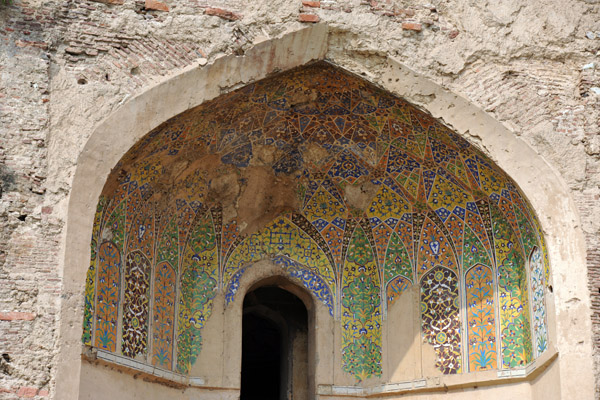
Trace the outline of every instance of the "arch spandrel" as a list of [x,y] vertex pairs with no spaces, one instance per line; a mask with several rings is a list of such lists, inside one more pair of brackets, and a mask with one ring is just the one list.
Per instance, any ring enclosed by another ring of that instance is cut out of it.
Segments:
[[[486,347],[495,363],[485,363],[484,369],[523,366],[532,360],[526,253],[533,246],[544,249],[535,215],[515,183],[485,155],[425,112],[361,79],[321,62],[264,79],[184,112],[158,126],[126,153],[111,173],[102,192],[98,232],[92,240],[92,264],[86,289],[86,315],[97,314],[103,304],[97,294],[100,282],[106,282],[97,249],[115,246],[121,261],[142,251],[152,268],[149,274],[130,274],[124,289],[144,287],[152,322],[138,338],[127,320],[127,340],[108,349],[119,354],[135,354],[137,360],[186,374],[193,364],[202,360],[202,327],[210,316],[213,299],[222,294],[228,303],[234,300],[239,279],[259,260],[271,260],[325,305],[341,330],[340,368],[356,382],[382,376],[381,353],[387,351],[381,332],[386,307],[410,285],[420,285],[422,303],[428,305],[421,312],[423,344],[435,346],[437,359],[423,361],[435,363],[441,375],[478,370],[468,349],[461,347],[468,330],[468,299],[479,296],[465,289],[466,274],[476,264],[484,265],[485,278],[478,278],[481,288],[492,274],[500,274],[490,293],[498,293],[501,301],[490,301],[501,317],[492,322],[500,344]],[[84,343],[98,343],[99,326],[92,330],[93,318],[84,319]],[[441,295],[451,308],[452,323],[446,323],[441,309],[427,314],[438,301]],[[176,284],[161,282],[158,271],[173,272]],[[135,282],[136,276],[147,276],[152,283]],[[174,312],[171,332],[163,326]],[[177,287],[171,301],[163,297],[173,287]],[[116,321],[115,331],[123,330],[124,320]],[[158,282],[166,288],[158,296]],[[480,298],[475,308],[485,308]]]

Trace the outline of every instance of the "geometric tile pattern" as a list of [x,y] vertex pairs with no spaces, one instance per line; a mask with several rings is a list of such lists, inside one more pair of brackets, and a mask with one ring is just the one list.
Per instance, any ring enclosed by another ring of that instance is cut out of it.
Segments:
[[326,246],[320,245],[305,231],[310,229],[303,230],[289,218],[279,217],[259,231],[249,236],[238,245],[228,258],[223,271],[223,281],[229,283],[235,272],[249,264],[255,263],[260,260],[272,258],[278,256],[285,256],[296,262],[305,266],[308,270],[321,276],[327,285],[331,288],[331,292],[335,294],[335,273],[326,254],[322,249]]
[[275,264],[280,266],[287,272],[289,276],[303,285],[307,289],[314,294],[316,298],[328,307],[330,315],[333,317],[333,308],[335,304],[334,299],[329,287],[318,274],[311,272],[307,267],[284,256],[275,256],[270,260]]
[[[187,373],[201,354],[203,326],[211,315],[214,296],[222,292],[228,305],[234,300],[242,277],[258,260],[270,260],[326,307],[342,328],[342,369],[359,380],[382,375],[382,354],[386,350],[381,340],[384,313],[410,286],[418,286],[421,300],[422,342],[435,348],[437,368],[444,373],[524,366],[547,347],[546,313],[543,286],[549,282],[548,254],[538,219],[515,183],[480,151],[438,121],[408,103],[326,63],[317,63],[256,82],[178,115],[144,136],[115,166],[100,197],[91,240],[91,258],[86,278],[83,343],[133,357],[164,369]],[[271,219],[250,230],[226,184],[218,185],[220,177],[234,176],[240,189],[247,185],[249,173],[258,169],[275,182],[287,178],[294,198]]]

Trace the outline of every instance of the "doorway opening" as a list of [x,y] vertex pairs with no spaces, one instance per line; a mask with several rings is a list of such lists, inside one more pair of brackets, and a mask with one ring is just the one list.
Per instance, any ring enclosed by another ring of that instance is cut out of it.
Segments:
[[244,299],[243,307],[242,338],[241,400],[308,400],[308,311],[302,300],[290,292],[275,286],[262,286],[248,293]]

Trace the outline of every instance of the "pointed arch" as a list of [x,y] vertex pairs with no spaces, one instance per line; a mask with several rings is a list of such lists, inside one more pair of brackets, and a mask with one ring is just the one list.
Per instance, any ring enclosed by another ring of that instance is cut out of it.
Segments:
[[[183,91],[172,82],[127,104],[97,129],[80,158],[70,200],[65,257],[64,319],[61,325],[61,342],[73,345],[73,338],[80,335],[81,329],[74,335],[68,326],[80,326],[82,318],[69,316],[68,309],[78,309],[72,306],[75,298],[83,290],[77,286],[85,280],[86,251],[94,217],[89,213],[98,197],[99,189],[109,170],[122,155],[123,149],[127,149],[147,132],[170,117],[206,99],[206,93],[198,90],[192,82],[209,82],[193,74],[186,73],[177,81],[190,89]],[[438,96],[425,107],[438,118],[443,118],[455,127],[460,134],[466,135],[467,130],[480,137],[484,145],[510,175],[515,176],[540,215],[556,215],[552,221],[542,220],[540,225],[548,235],[548,258],[558,270],[551,271],[560,274],[584,260],[578,246],[582,241],[580,229],[576,227],[577,214],[564,184],[554,174],[543,161],[500,125],[466,102],[418,76],[393,60],[389,60],[389,70],[380,75],[383,83],[388,77],[401,76],[399,84],[382,84],[387,88],[410,98],[416,93],[429,92]],[[75,398],[64,383],[70,380],[65,375],[67,360],[73,360],[73,346],[66,345],[59,366],[58,392],[67,394],[62,398]],[[564,274],[564,288],[557,288],[558,313],[564,315],[567,288],[577,286],[582,275],[572,268],[573,274]],[[142,117],[135,110],[143,108],[150,114],[159,108],[150,99],[162,92],[161,104],[173,104],[166,110],[161,110],[151,118]],[[572,234],[575,244],[572,252],[560,252],[561,246],[558,240],[563,234]],[[560,361],[561,369],[574,359],[586,362],[587,353],[568,352]],[[585,301],[568,312],[581,316],[581,321],[585,321],[587,303]],[[566,393],[573,390],[567,379],[569,369],[565,367],[560,379]],[[249,65],[248,58],[240,57],[245,60],[231,61],[237,65],[233,70],[238,72]],[[551,205],[544,197],[555,198],[557,193],[565,195],[558,205]],[[569,350],[569,339],[559,336],[557,344]],[[449,103],[457,104],[459,110],[465,110],[452,115],[457,109],[450,111]],[[216,83],[208,97],[218,94]],[[529,157],[516,157],[512,154],[523,155],[524,151]],[[368,107],[362,106],[361,111],[368,111]],[[131,132],[127,135],[122,135],[122,131]],[[191,92],[203,92],[197,96]],[[323,45],[323,56],[327,48]],[[536,225],[536,232],[542,232]],[[228,75],[232,69],[226,68]]]

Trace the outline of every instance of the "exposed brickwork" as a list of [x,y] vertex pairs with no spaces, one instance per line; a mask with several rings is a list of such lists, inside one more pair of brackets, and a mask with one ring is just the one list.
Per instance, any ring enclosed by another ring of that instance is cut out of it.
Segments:
[[21,387],[17,392],[17,396],[24,398],[31,398],[35,397],[38,391],[38,389],[33,387]]
[[169,11],[169,9],[168,5],[162,2],[154,0],[146,0],[145,3],[145,8],[148,10],[165,11]]
[[418,32],[422,30],[423,28],[421,24],[420,23],[408,22],[403,22],[402,25],[402,29],[407,30],[417,31]]
[[116,5],[120,5],[124,4],[124,0],[92,0],[100,3]]
[[[592,306],[592,316],[596,362],[600,366],[600,218],[600,128],[598,124],[600,116],[600,95],[593,91],[600,86],[600,76],[592,64],[572,64],[570,68],[563,68],[560,62],[547,62],[543,65],[533,62],[521,61],[503,65],[494,65],[479,63],[470,66],[457,83],[469,98],[522,134],[524,139],[558,167],[567,183],[573,190],[573,195],[582,219],[587,245],[587,264]],[[516,98],[516,102],[506,102],[506,96]],[[596,386],[600,396],[600,385]]]
[[33,320],[35,318],[35,314],[27,312],[0,312],[0,320],[5,321],[19,321],[17,320],[29,321]]
[[311,1],[303,0],[302,3],[302,5],[308,7],[319,8],[321,4],[319,1]]
[[[103,24],[98,24],[85,21],[96,17],[98,11],[113,13],[117,15],[119,11],[113,8],[101,10],[83,3],[68,1],[62,4],[60,27],[65,30],[64,43],[68,46],[64,48],[64,61],[68,70],[75,72],[85,78],[79,84],[83,84],[93,81],[100,82],[119,81],[124,79],[131,82],[135,88],[149,83],[149,76],[161,76],[173,69],[182,67],[205,55],[198,44],[187,42],[177,42],[166,39],[161,40],[153,37],[113,31]],[[152,0],[150,8],[146,2],[144,8],[150,10],[159,7],[158,2]],[[89,58],[98,58],[90,61]],[[72,22],[74,18],[77,22]]]
[[318,15],[310,14],[300,14],[299,17],[299,21],[302,22],[315,23],[320,21],[320,19]]
[[1,397],[4,399],[40,399],[49,396],[49,391],[45,389],[39,389],[35,387],[29,387],[25,386],[16,389],[0,388],[0,394],[5,394]]
[[208,15],[213,16],[217,16],[226,20],[233,21],[237,20],[241,18],[241,15],[238,14],[231,11],[225,10],[218,8],[208,8],[205,10],[205,14]]
[[60,283],[58,265],[58,236],[60,225],[41,215],[41,207],[45,202],[47,173],[46,166],[48,127],[49,72],[52,42],[50,28],[55,21],[54,5],[15,1],[7,8],[0,8],[0,265],[0,377],[1,398],[34,398],[40,389],[47,391],[51,384],[57,332],[58,305],[60,293]]

